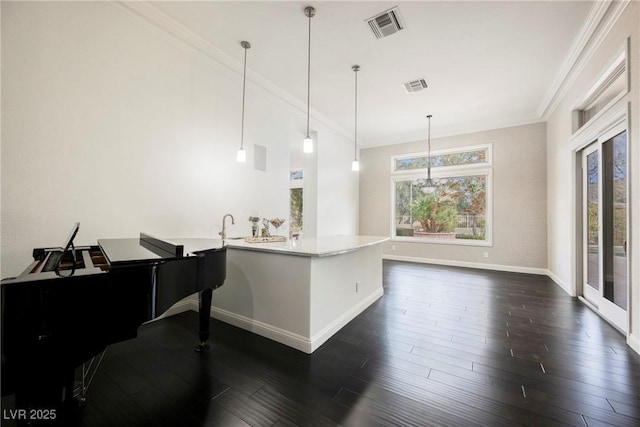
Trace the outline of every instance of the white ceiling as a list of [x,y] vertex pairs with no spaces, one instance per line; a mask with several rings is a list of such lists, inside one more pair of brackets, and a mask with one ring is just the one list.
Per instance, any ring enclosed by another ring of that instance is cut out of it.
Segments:
[[[354,63],[362,66],[358,76],[358,137],[361,147],[426,139],[427,126],[426,115],[432,113],[432,137],[457,134],[541,121],[539,111],[594,2],[572,1],[406,1],[384,2],[362,1],[316,1],[312,2],[288,1],[207,1],[201,2],[154,2],[153,6],[161,10],[241,64],[245,53],[239,42],[246,39],[253,46],[248,52],[247,67],[305,104],[307,99],[307,44],[308,19],[304,14],[305,5],[315,6],[317,15],[312,19],[311,108],[329,119],[351,135],[354,128]],[[376,39],[364,20],[397,5],[407,29],[383,39]],[[426,76],[430,88],[408,95],[401,83]]]

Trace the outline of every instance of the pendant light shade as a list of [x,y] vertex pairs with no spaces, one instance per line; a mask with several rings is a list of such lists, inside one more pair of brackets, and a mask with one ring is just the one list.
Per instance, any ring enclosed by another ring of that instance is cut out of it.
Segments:
[[242,109],[241,132],[241,142],[239,150],[237,151],[237,155],[236,160],[242,163],[246,162],[246,152],[244,149],[243,141],[244,133],[245,100],[246,86],[246,70],[247,54],[247,50],[251,47],[250,43],[246,41],[242,41],[241,45],[244,49],[244,56],[243,79],[242,104]]
[[303,152],[306,153],[313,153],[313,141],[310,136],[307,135],[303,141]]
[[308,49],[307,90],[307,117],[306,134],[305,138],[303,142],[303,153],[313,153],[313,141],[310,136],[309,128],[310,112],[310,72],[311,50],[311,19],[315,14],[315,8],[309,6],[304,9],[305,16],[309,17],[308,18]]
[[246,161],[246,152],[242,147],[237,151],[237,155],[236,160],[241,163],[247,162]]
[[352,163],[352,171],[360,171],[360,163],[359,165],[357,146],[358,148],[357,139],[357,134],[358,112],[358,83],[357,76],[360,69],[360,65],[353,65],[352,70],[354,71],[355,79],[355,107],[354,112],[355,110],[354,129],[354,159]]

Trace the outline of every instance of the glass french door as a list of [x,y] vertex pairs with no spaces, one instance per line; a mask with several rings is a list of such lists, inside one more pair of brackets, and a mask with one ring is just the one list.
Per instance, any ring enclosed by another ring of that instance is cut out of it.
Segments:
[[583,196],[584,276],[583,296],[607,319],[622,331],[628,332],[628,272],[627,249],[628,232],[627,197],[628,193],[627,146],[627,133],[623,126],[612,130],[583,150],[582,160],[583,180]]

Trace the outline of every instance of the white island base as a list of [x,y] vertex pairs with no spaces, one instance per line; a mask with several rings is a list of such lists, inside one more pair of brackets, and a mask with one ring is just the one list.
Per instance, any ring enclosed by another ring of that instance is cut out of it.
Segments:
[[388,238],[367,236],[337,236],[331,237],[303,239],[279,243],[252,244],[237,240],[228,241],[227,266],[227,277],[224,285],[215,291],[213,300],[212,317],[307,353],[312,353],[334,334],[383,295],[382,276],[382,242]]

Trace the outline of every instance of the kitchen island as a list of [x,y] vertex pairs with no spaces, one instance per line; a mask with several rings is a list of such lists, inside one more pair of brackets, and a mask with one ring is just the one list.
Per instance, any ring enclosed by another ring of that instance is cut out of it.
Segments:
[[334,334],[383,295],[382,278],[382,244],[389,238],[370,236],[332,236],[270,243],[248,243],[243,240],[228,240],[226,285],[216,291],[212,307],[212,317],[308,353],[312,353]]

